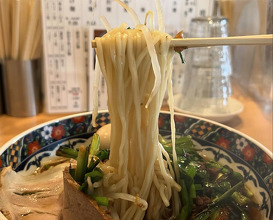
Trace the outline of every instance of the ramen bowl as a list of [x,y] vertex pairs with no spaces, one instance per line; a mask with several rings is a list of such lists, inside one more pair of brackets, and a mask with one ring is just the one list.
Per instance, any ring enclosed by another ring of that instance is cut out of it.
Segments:
[[[224,125],[208,120],[184,114],[175,114],[176,136],[188,135],[192,136],[194,141],[201,145],[201,154],[218,162],[223,165],[227,165],[244,176],[247,181],[246,184],[254,194],[264,219],[270,220],[272,216],[272,209],[273,205],[272,201],[273,191],[273,162],[272,153],[264,146],[248,136]],[[97,127],[91,127],[92,113],[89,112],[77,114],[50,121],[37,126],[22,133],[12,139],[0,148],[0,167],[10,166],[18,172],[27,172],[40,166],[41,162],[49,157],[53,157],[58,147],[66,145],[75,148],[81,144],[90,144],[90,139],[94,133],[103,126],[110,123],[110,117],[108,111],[101,111],[96,119]],[[164,137],[169,138],[171,133],[170,124],[170,116],[169,112],[161,112],[158,121],[160,134]]]

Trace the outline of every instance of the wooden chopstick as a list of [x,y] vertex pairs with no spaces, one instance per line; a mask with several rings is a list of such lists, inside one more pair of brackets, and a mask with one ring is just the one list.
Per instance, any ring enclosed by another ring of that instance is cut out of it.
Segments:
[[177,39],[173,39],[171,42],[171,46],[177,47],[181,47],[185,49],[187,48],[200,47],[218,46],[229,45],[272,45],[273,41],[273,37],[272,33],[267,35],[253,35],[245,36],[227,37],[207,38],[193,38]]
[[[269,34],[265,35],[253,35],[245,36],[227,37],[207,38],[177,38],[172,40],[171,42],[171,46],[175,47],[179,47],[184,49],[198,47],[220,46],[227,45],[272,45],[273,41],[273,34]],[[92,47],[95,48],[96,44],[95,40],[92,40]]]
[[29,16],[29,21],[26,34],[26,38],[22,52],[21,57],[22,60],[25,60],[30,59],[31,53],[32,48],[35,35],[36,35],[35,30],[37,26],[39,21],[40,9],[40,1],[38,0],[33,0],[31,3],[31,12]]
[[11,48],[11,57],[12,59],[16,59],[18,58],[19,50],[19,39],[20,21],[20,0],[13,0],[12,3],[12,36],[11,43],[12,41]]
[[10,41],[11,43],[10,34],[10,18],[10,7],[9,0],[3,0],[1,1],[0,2],[0,14],[2,22],[2,31],[3,35],[4,49],[5,53],[4,54],[5,57],[10,57]]

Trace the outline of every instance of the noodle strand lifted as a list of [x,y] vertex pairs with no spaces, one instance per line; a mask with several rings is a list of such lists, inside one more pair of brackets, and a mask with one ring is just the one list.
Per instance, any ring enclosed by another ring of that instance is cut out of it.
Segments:
[[[103,20],[107,27],[107,33],[100,38],[95,39],[97,46],[96,50],[98,63],[107,85],[109,114],[111,118],[111,141],[109,161],[101,165],[104,175],[101,186],[93,189],[99,193],[111,199],[113,203],[110,208],[113,217],[123,219],[147,219],[158,219],[170,211],[168,207],[172,202],[172,210],[177,212],[180,203],[177,195],[181,188],[175,181],[175,173],[172,169],[169,156],[158,142],[158,119],[167,86],[171,92],[172,59],[175,51],[170,46],[171,36],[163,32],[154,29],[152,21],[149,21],[151,29],[140,23],[133,10],[120,1],[115,0],[120,4],[131,14],[136,26],[132,29],[126,29],[125,25],[109,30],[110,25],[104,18]],[[158,12],[160,30],[164,28],[162,12]],[[94,118],[97,111],[96,104],[94,102]],[[99,81],[97,74],[95,82]],[[152,18],[154,13],[149,12]],[[157,8],[160,9],[157,1]],[[95,85],[95,92],[98,92]]]

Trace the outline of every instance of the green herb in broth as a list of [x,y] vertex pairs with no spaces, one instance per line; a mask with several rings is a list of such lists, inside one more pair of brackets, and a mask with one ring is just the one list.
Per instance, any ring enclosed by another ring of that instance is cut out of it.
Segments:
[[[178,164],[180,169],[180,183],[182,188],[181,193],[182,208],[180,212],[179,220],[189,219],[198,220],[212,219],[223,220],[242,220],[246,219],[253,220],[261,220],[261,218],[258,206],[254,201],[253,193],[244,185],[244,177],[239,173],[234,171],[228,166],[223,166],[215,161],[211,160],[206,160],[198,154],[198,149],[195,148],[190,136],[185,136],[176,139],[176,148],[178,160]],[[171,142],[169,142],[160,137],[159,139],[167,152],[169,153],[172,159],[172,153]]]
[[[254,201],[254,195],[244,184],[245,180],[241,174],[234,171],[226,165],[223,166],[215,161],[205,159],[198,153],[199,149],[195,147],[190,136],[184,136],[176,139],[176,147],[180,177],[179,183],[181,186],[180,198],[182,203],[180,214],[176,219],[183,220],[204,220],[209,219],[214,220],[243,220],[247,219],[252,220],[262,220],[259,211],[258,206]],[[70,167],[70,172],[72,176],[80,185],[79,190],[88,194],[88,183],[87,180],[90,176],[92,183],[100,181],[103,177],[103,173],[97,165],[109,158],[110,150],[101,150],[98,148],[100,139],[97,137],[92,139],[91,147],[86,147],[84,153],[80,155],[79,151],[63,147],[58,150],[56,154],[71,158],[77,156],[77,161],[81,161],[80,165],[85,163],[86,169],[79,168],[82,171],[80,181],[77,181],[75,177],[78,167],[75,170]],[[159,140],[172,159],[172,153],[171,142],[167,141],[160,135]],[[95,195],[89,194],[99,205],[107,206],[108,202],[108,198]],[[86,164],[89,158],[85,156],[94,151],[96,154],[91,156],[90,164]]]

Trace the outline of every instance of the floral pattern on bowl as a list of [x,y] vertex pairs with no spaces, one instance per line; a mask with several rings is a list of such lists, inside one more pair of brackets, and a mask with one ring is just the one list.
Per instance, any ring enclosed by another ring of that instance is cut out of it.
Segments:
[[51,144],[62,139],[76,135],[86,133],[95,132],[99,127],[109,123],[110,121],[109,114],[106,112],[100,114],[97,120],[98,127],[95,128],[91,126],[92,115],[90,113],[78,114],[74,116],[50,122],[40,126],[36,127],[36,129],[31,129],[24,135],[19,135],[19,137],[15,137],[14,142],[10,144],[6,150],[4,145],[3,147],[4,151],[0,156],[0,167],[4,167],[9,165],[14,168],[30,155],[31,155],[38,150]]
[[[251,167],[255,169],[267,185],[267,187],[270,191],[271,197],[273,194],[273,162],[272,157],[265,147],[249,137],[228,127],[212,121],[182,114],[175,114],[176,132],[178,134],[190,135],[193,137],[201,139],[217,145],[223,149],[231,152],[243,160]],[[39,150],[55,143],[78,135],[91,134],[104,125],[110,123],[110,119],[109,115],[106,111],[99,114],[96,120],[98,127],[95,128],[91,126],[92,114],[90,113],[86,113],[78,114],[63,118],[43,124],[27,131],[23,134],[16,137],[1,148],[0,155],[0,168],[11,165],[14,169],[25,159]],[[168,134],[170,131],[170,115],[165,112],[161,112],[158,122],[161,134]]]

